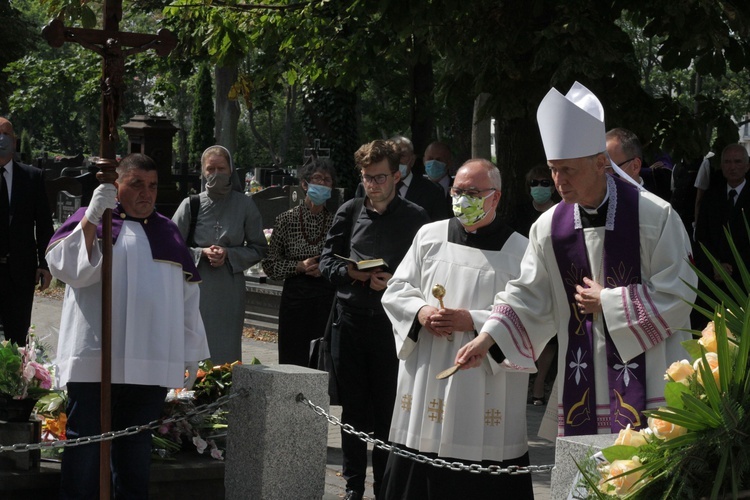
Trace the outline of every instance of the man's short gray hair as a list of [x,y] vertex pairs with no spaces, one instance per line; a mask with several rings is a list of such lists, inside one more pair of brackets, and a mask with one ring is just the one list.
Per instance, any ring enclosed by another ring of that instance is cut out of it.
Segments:
[[461,169],[465,166],[470,163],[478,163],[482,165],[486,170],[491,184],[494,189],[501,191],[502,189],[502,179],[501,174],[499,168],[495,164],[488,160],[483,158],[473,158],[468,160],[463,163]]

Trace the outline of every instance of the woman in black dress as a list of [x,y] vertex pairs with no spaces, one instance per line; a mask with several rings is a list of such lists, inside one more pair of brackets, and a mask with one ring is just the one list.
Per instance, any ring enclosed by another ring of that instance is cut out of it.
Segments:
[[334,217],[324,206],[330,197],[336,180],[335,170],[331,164],[324,160],[313,160],[299,169],[298,174],[302,187],[306,192],[305,202],[277,216],[271,237],[267,256],[262,262],[263,271],[272,279],[284,281],[279,314],[278,347],[280,364],[293,364],[301,366],[308,366],[310,340],[322,337],[331,308],[335,289],[321,274],[318,268],[318,260],[328,231]]

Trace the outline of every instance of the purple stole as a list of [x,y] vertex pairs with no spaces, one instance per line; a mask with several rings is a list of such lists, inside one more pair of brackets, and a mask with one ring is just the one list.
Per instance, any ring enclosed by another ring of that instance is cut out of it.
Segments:
[[[641,282],[638,204],[639,197],[638,190],[625,182],[608,176],[609,203],[603,249],[602,277],[593,275],[586,250],[583,227],[578,227],[576,211],[584,209],[561,201],[556,208],[552,221],[552,244],[566,293],[570,310],[563,390],[563,423],[565,436],[574,435],[597,434],[599,426],[597,422],[594,359],[593,315],[580,313],[575,300],[576,285],[583,285],[583,276],[596,280],[603,279],[605,288],[621,287]],[[605,329],[610,416],[609,423],[612,434],[629,425],[634,428],[641,428],[645,423],[641,413],[646,407],[645,353],[627,362],[622,360],[604,324]]]
[[[169,219],[155,211],[145,219],[140,219],[127,216],[119,203],[112,211],[112,234],[113,244],[116,242],[125,220],[136,221],[140,223],[148,239],[154,260],[173,263],[182,267],[187,282],[199,283],[201,279],[192,257],[175,224]],[[66,237],[78,226],[85,215],[86,208],[82,207],[68,218],[54,234],[50,240],[50,245],[57,241]],[[97,238],[102,239],[102,226],[100,223],[97,227]]]

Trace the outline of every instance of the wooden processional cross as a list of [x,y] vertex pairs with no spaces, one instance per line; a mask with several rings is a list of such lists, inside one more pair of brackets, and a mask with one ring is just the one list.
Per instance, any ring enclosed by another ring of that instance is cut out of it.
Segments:
[[[68,42],[76,43],[99,54],[103,58],[101,84],[102,93],[100,137],[100,157],[96,165],[101,169],[97,176],[101,183],[113,183],[117,179],[116,168],[116,149],[118,141],[117,126],[124,86],[125,56],[152,49],[160,56],[167,56],[176,45],[176,38],[169,30],[161,29],[156,35],[120,32],[119,23],[122,17],[122,0],[103,0],[103,30],[67,28],[59,19],[52,20],[43,30],[43,35],[51,46],[57,48]],[[102,337],[101,356],[102,360],[101,387],[101,433],[111,432],[111,347],[112,229],[111,212],[108,208],[102,218],[103,226],[102,249],[103,256],[102,273]],[[100,499],[110,500],[111,480],[109,439],[100,442]]]

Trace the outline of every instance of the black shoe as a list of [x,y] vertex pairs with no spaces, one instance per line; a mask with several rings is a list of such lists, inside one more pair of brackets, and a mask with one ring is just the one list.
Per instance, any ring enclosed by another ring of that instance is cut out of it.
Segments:
[[362,500],[363,496],[363,493],[360,493],[353,490],[347,490],[345,495],[344,500]]

